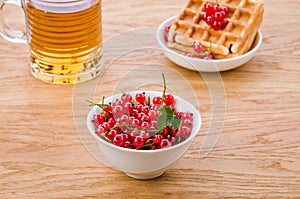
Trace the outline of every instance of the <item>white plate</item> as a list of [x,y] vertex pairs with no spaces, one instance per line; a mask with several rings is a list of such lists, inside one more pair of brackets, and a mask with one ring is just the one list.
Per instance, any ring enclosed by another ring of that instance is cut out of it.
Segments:
[[185,68],[197,71],[204,72],[217,72],[224,71],[236,68],[248,62],[255,54],[259,48],[262,42],[262,35],[260,30],[258,30],[253,46],[247,53],[237,57],[225,59],[217,60],[207,60],[189,57],[179,53],[167,47],[164,38],[164,31],[165,27],[171,23],[177,16],[174,16],[169,18],[162,23],[160,25],[157,30],[156,35],[157,41],[158,43],[164,51],[165,55],[173,62]]

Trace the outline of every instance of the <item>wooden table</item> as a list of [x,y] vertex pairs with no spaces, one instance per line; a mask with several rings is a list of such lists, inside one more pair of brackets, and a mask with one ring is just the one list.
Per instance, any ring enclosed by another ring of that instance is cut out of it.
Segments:
[[[145,48],[126,53],[113,61],[111,65],[104,70],[99,78],[87,83],[75,85],[52,85],[39,81],[30,75],[27,64],[28,58],[26,45],[16,45],[0,39],[0,101],[1,105],[0,130],[0,198],[179,198],[300,198],[300,51],[299,0],[276,1],[265,0],[265,13],[261,30],[263,34],[263,43],[259,51],[251,61],[237,69],[215,74],[200,73],[182,68],[169,61],[157,47],[154,36],[150,34],[163,20],[179,12],[185,1],[157,0],[130,0],[124,1],[108,0],[103,2],[103,37],[107,45],[122,45],[122,41],[111,42],[132,30],[134,34],[141,29],[149,30],[144,37],[137,37]],[[88,109],[86,99],[99,99],[104,95],[108,96],[118,90],[133,88],[159,89],[158,85],[136,85],[149,77],[153,78],[158,72],[158,66],[166,73],[169,89],[179,94],[192,90],[196,97],[197,107],[202,114],[203,126],[189,150],[180,161],[159,178],[147,181],[136,180],[99,162],[82,137],[84,127],[84,115]],[[211,126],[215,113],[221,113],[221,118],[216,125],[223,127],[216,144],[208,154],[200,156],[207,133],[212,131]],[[22,16],[18,10],[12,8],[8,14],[11,18],[9,23],[16,27],[23,27]],[[209,90],[208,82],[220,85],[223,90],[213,90],[224,101],[216,100],[221,103],[216,105]],[[187,83],[188,89],[176,79],[177,75]],[[221,81],[207,80],[214,75],[221,77]]]

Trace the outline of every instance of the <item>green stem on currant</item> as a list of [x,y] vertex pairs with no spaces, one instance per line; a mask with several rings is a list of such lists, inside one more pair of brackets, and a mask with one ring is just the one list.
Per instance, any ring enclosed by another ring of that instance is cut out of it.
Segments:
[[101,102],[101,104],[97,103],[93,103],[95,102],[88,100],[86,101],[90,103],[89,106],[97,106],[101,108],[103,108],[105,106],[111,107],[111,105],[107,104],[105,104]]
[[102,115],[105,116],[104,103],[105,96],[103,96],[102,99],[101,104],[102,102],[102,108],[101,106],[102,110]]
[[212,45],[212,41],[210,39],[210,46],[208,50],[208,53],[211,53]]
[[[122,124],[124,125],[116,125],[113,127],[111,128],[123,127],[128,128],[126,129],[133,130],[138,132],[146,131],[144,130],[140,129],[134,128],[127,124]],[[148,132],[160,133],[159,132],[158,130],[146,130]]]
[[166,91],[166,82],[165,77],[163,72],[162,74],[163,82],[164,86],[163,89],[164,87],[162,95],[162,100],[161,100],[163,103],[165,95]]
[[105,133],[102,133],[101,136],[103,139],[110,143],[112,143],[112,141],[108,138],[106,137]]
[[216,4],[219,5],[219,4],[218,0],[216,0]]
[[149,95],[148,97],[148,106],[152,105],[151,104],[151,100]]
[[154,146],[153,145],[153,143],[148,143],[150,144],[144,144],[143,146],[135,148],[138,149]]

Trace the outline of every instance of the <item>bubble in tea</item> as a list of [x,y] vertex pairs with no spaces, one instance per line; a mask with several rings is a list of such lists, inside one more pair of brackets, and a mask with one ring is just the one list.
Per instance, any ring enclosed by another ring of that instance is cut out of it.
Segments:
[[29,42],[31,54],[30,60],[31,62],[32,73],[40,79],[57,83],[71,83],[83,81],[91,78],[99,73],[102,55],[102,36],[101,13],[101,0],[59,1],[58,0],[46,1],[28,0],[26,3],[26,9],[28,28]]

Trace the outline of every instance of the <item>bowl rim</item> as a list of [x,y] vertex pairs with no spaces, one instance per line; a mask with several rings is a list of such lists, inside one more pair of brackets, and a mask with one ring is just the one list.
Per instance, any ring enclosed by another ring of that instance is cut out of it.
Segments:
[[[89,127],[93,125],[91,121],[91,118],[93,111],[97,106],[93,106],[88,113],[86,121],[87,127],[89,131],[90,134],[98,141],[104,144],[109,147],[125,152],[136,153],[142,153],[140,154],[147,153],[159,153],[175,149],[183,145],[187,144],[193,140],[199,132],[201,128],[202,124],[202,120],[200,112],[197,110],[195,106],[188,101],[176,95],[174,95],[175,100],[179,100],[189,104],[196,112],[198,116],[199,121],[198,124],[195,128],[195,130],[187,139],[180,143],[173,146],[161,149],[153,150],[142,150],[130,149],[122,147],[120,147],[108,142],[101,138],[94,132],[90,131],[92,130],[90,129],[95,127]],[[163,93],[159,91],[143,90],[140,91],[138,90],[134,91],[128,91],[125,93],[134,93],[144,91],[142,92],[150,93],[148,92],[156,93],[161,93],[159,94]],[[118,95],[122,95],[124,93],[119,93],[110,96],[105,99],[106,100],[112,99]]]
[[257,41],[256,45],[249,50],[244,54],[240,55],[236,57],[228,58],[224,59],[220,59],[214,60],[216,59],[210,60],[200,59],[186,56],[179,53],[172,49],[171,49],[165,45],[165,41],[162,41],[163,36],[162,38],[161,34],[163,34],[164,30],[164,28],[166,25],[171,23],[178,15],[175,15],[168,18],[161,23],[157,29],[156,34],[156,38],[159,45],[168,51],[179,56],[184,59],[186,59],[190,61],[195,61],[207,63],[207,62],[220,63],[233,61],[245,58],[246,57],[250,54],[258,50],[261,45],[262,41],[262,34],[259,28],[257,31],[257,34],[256,34],[254,42],[257,40]]

